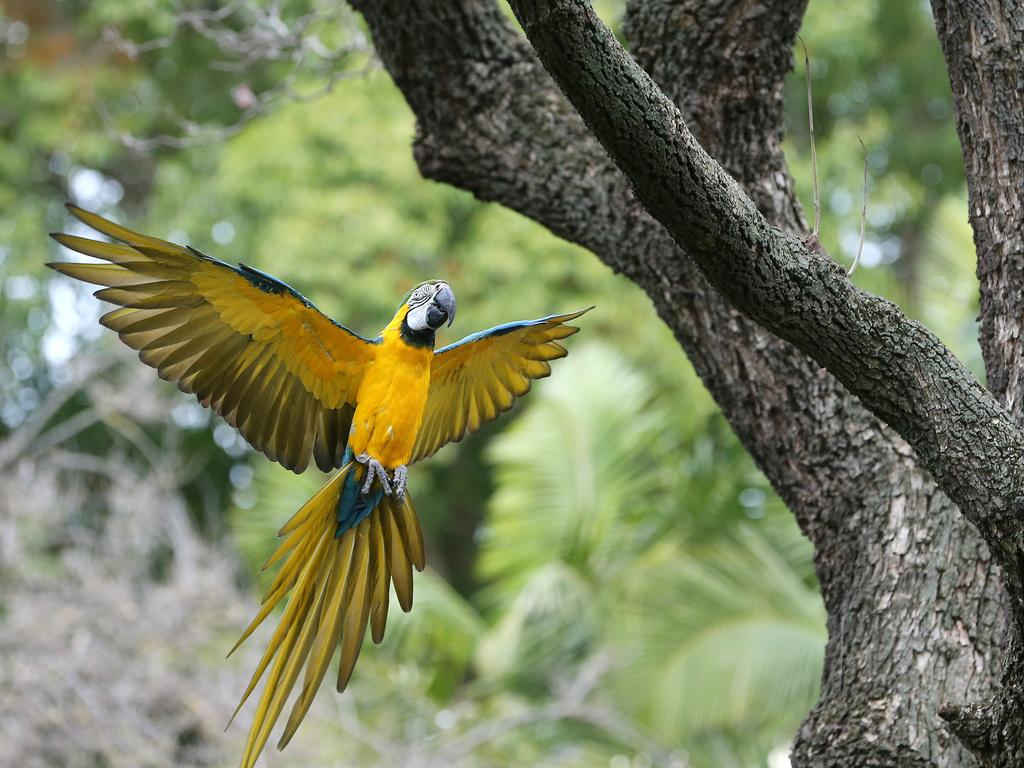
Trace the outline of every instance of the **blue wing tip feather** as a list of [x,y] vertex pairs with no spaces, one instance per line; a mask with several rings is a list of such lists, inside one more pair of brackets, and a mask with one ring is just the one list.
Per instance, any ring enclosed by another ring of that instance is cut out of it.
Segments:
[[492,336],[502,336],[521,328],[537,325],[557,319],[560,323],[575,319],[595,308],[595,304],[584,309],[574,312],[562,314],[554,314],[532,320],[510,322],[471,334],[458,341],[437,350],[435,354],[441,354],[461,346]]

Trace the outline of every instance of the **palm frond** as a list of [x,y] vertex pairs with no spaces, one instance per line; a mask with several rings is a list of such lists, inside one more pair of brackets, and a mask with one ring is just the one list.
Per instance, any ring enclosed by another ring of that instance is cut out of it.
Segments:
[[482,638],[476,657],[475,667],[484,680],[503,680],[535,693],[544,690],[552,681],[564,676],[590,651],[595,640],[598,616],[595,611],[592,585],[583,579],[577,571],[559,562],[553,562],[535,571],[497,622]]
[[499,585],[485,594],[488,603],[508,603],[534,570],[549,562],[565,562],[588,576],[614,567],[614,562],[630,550],[636,527],[626,523],[639,520],[666,499],[671,475],[662,438],[667,427],[663,411],[651,404],[651,388],[643,376],[629,368],[620,356],[608,348],[593,344],[577,349],[555,377],[539,388],[527,412],[492,444],[488,456],[496,466],[496,485],[481,551],[480,572],[485,581]]
[[699,735],[709,731],[758,730],[773,734],[781,728],[794,727],[816,698],[825,642],[824,611],[819,594],[766,538],[750,528],[692,550],[672,542],[655,549],[635,565],[621,591],[607,596],[612,609],[620,607],[609,640],[624,660],[612,683],[626,703],[661,736]]

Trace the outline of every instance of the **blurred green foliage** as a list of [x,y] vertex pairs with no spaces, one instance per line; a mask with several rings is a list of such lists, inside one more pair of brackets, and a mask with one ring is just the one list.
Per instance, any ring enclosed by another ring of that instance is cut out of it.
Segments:
[[[273,108],[231,137],[209,141],[245,115],[245,93],[274,94],[285,78],[298,93],[315,93],[326,78],[359,72],[368,59],[357,51],[304,69],[288,58],[237,69],[222,66],[222,51],[207,37],[175,24],[171,3],[8,0],[0,16],[0,315],[0,439],[23,427],[88,354],[103,361],[96,376],[115,391],[139,365],[94,324],[100,308],[85,289],[45,273],[43,262],[66,257],[43,233],[73,225],[60,206],[66,198],[230,261],[244,261],[286,280],[332,316],[366,334],[383,326],[406,288],[424,278],[444,276],[460,297],[456,329],[466,333],[505,321],[596,304],[569,356],[511,415],[413,470],[411,485],[427,536],[430,568],[416,580],[416,610],[394,618],[382,648],[368,649],[335,718],[308,726],[323,740],[323,760],[347,758],[354,765],[397,764],[350,727],[352,711],[375,737],[428,750],[445,764],[461,753],[469,764],[754,766],[784,747],[816,695],[825,625],[808,543],[729,430],[644,293],[579,249],[562,242],[521,216],[418,176],[409,148],[415,121],[384,72],[340,78],[329,95],[307,102],[274,95]],[[867,244],[857,284],[894,299],[936,331],[980,375],[974,324],[977,289],[948,84],[925,5],[876,2],[811,6],[802,33],[811,51],[818,156],[823,189],[823,243],[843,264],[852,260],[859,222],[863,138],[871,174]],[[171,420],[132,415],[95,419],[60,447],[145,468],[157,461],[181,468],[179,488],[193,522],[214,545],[238,551],[240,588],[254,592],[278,527],[315,489],[319,476],[297,477],[249,453],[235,433],[152,376],[140,400],[172,397]],[[800,64],[787,85],[788,154],[803,201],[811,202],[804,77]],[[132,151],[116,134],[187,136],[190,125],[200,139],[193,148]],[[359,38],[359,23],[339,10],[315,31],[329,47]],[[94,405],[75,395],[46,417],[52,423],[73,422]],[[111,45],[111,25],[128,41],[169,40],[133,58]],[[591,678],[586,709],[565,714],[565,687]],[[292,0],[277,5],[286,21],[331,4]],[[235,13],[219,23],[241,35],[248,19]],[[81,507],[102,518],[100,496]]]
[[[824,3],[810,3],[802,32],[809,51],[813,84],[815,129],[823,209],[822,241],[827,250],[848,266],[856,254],[862,202],[862,177],[866,151],[869,180],[866,244],[856,282],[866,289],[893,299],[912,315],[924,319],[938,287],[928,266],[934,240],[950,238],[967,245],[952,265],[956,280],[973,285],[973,253],[963,200],[965,182],[948,81],[929,10],[922,4],[872,0],[840,7]],[[810,213],[812,200],[803,51],[796,47],[797,68],[786,87],[788,130],[786,147],[800,195]],[[956,337],[962,342],[953,347],[959,356],[975,360],[973,339],[967,346],[950,323],[966,324],[962,310],[973,311],[961,304],[953,317],[944,317],[934,329],[949,343]],[[959,218],[936,217],[945,199],[958,200]]]

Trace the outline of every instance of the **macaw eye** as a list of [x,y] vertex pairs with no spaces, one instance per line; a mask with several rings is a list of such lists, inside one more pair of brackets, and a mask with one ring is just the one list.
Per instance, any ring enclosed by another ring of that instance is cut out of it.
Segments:
[[421,286],[414,291],[410,299],[410,304],[414,304],[423,302],[427,300],[431,294],[430,286]]

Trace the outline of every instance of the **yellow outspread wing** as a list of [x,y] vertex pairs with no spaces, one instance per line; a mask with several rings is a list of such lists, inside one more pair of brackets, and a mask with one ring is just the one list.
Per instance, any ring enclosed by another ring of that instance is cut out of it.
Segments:
[[549,361],[567,356],[567,350],[557,342],[576,333],[579,328],[564,324],[586,313],[592,307],[577,312],[506,324],[471,335],[436,352],[432,362],[430,385],[426,407],[411,459],[412,463],[430,456],[445,444],[458,441],[511,408],[516,398],[528,392],[533,380],[550,375]]
[[70,204],[67,208],[85,224],[120,243],[101,242],[64,234],[52,235],[63,246],[110,263],[56,263],[48,265],[65,275],[106,287],[96,292],[98,298],[121,306],[100,319],[164,379],[172,381],[238,428],[247,441],[271,459],[298,473],[305,469],[311,457],[325,471],[341,465],[362,372],[375,356],[376,344],[331,321],[298,293],[280,281],[244,265],[236,268],[189,248],[140,234]]

